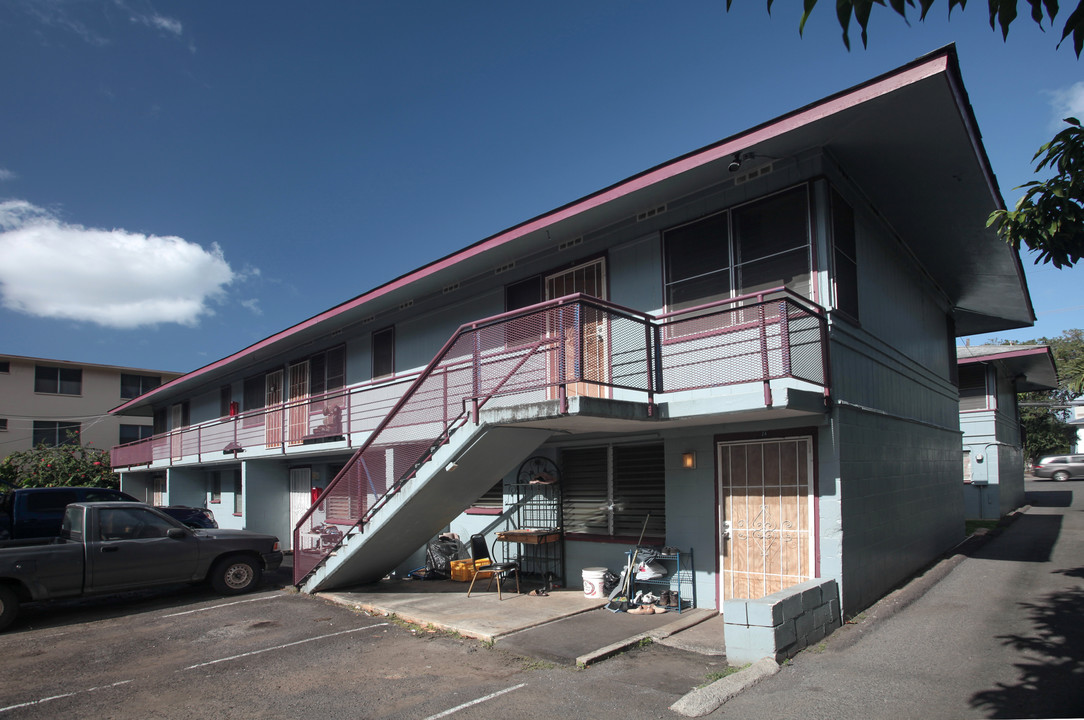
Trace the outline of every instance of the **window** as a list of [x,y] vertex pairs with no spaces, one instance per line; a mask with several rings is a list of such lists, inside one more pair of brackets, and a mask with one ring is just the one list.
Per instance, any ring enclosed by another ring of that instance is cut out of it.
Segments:
[[345,362],[346,354],[344,345],[309,357],[309,391],[312,396],[317,396],[333,392],[345,386]]
[[503,493],[504,485],[503,479],[498,481],[480,497],[472,503],[472,508],[503,509],[503,503],[504,497]]
[[152,424],[153,433],[156,435],[165,433],[168,431],[167,420],[167,412],[165,408],[159,408],[154,410]]
[[963,365],[959,366],[959,385],[960,411],[987,410],[986,365],[980,363]]
[[241,515],[243,512],[243,493],[242,476],[240,471],[234,471],[234,485],[233,489],[234,499],[234,507],[233,511],[235,515]]
[[107,541],[165,538],[169,530],[175,527],[172,523],[146,510],[139,508],[99,508],[100,540]]
[[374,379],[394,374],[394,349],[395,337],[394,326],[372,333],[372,375]]
[[215,471],[210,473],[211,484],[210,495],[210,503],[221,503],[221,478],[219,472]]
[[856,248],[856,236],[854,212],[850,205],[842,198],[836,190],[831,190],[831,222],[832,232],[834,277],[833,281],[835,309],[845,313],[855,320],[859,318],[858,283]]
[[264,421],[263,414],[251,412],[264,408],[266,400],[266,375],[261,374],[256,376],[245,379],[243,385],[243,395],[242,399],[243,409],[246,414],[243,419],[243,427],[260,426]]
[[56,447],[63,445],[80,445],[79,435],[81,427],[79,422],[59,421],[33,421],[32,442],[35,447],[43,443],[47,446]]
[[664,235],[665,298],[668,311],[680,310],[784,285],[798,294],[811,297],[811,274],[808,189],[803,185],[751,203],[727,210],[667,231]]
[[155,376],[132,374],[121,374],[120,382],[121,384],[121,398],[128,399],[138,397],[160,386],[161,384],[161,376]]
[[0,374],[10,374],[10,361],[6,360],[0,360]]
[[230,416],[230,408],[232,401],[232,386],[228,385],[220,386],[220,417],[226,417]]
[[[505,311],[514,311],[540,303],[543,299],[542,276],[538,275],[507,286],[505,290]],[[506,345],[511,346],[521,345],[530,342],[537,342],[546,330],[541,317],[532,315],[524,319],[503,324]]]
[[536,276],[508,285],[505,289],[505,306],[507,312],[527,307],[542,302],[542,276]]
[[79,499],[74,491],[62,490],[58,491],[34,493],[27,494],[26,505],[28,511],[36,513],[42,513],[63,512],[68,504],[79,502]]
[[119,427],[119,444],[123,445],[128,443],[135,442],[152,437],[154,435],[152,426],[146,425],[121,424]]
[[81,395],[82,370],[78,368],[66,368],[47,366],[35,366],[35,392],[42,393],[74,395]]
[[563,479],[562,483],[563,519],[566,532],[618,538],[637,538],[643,530],[646,538],[665,539],[665,480],[663,444],[650,444],[567,449],[562,451]]
[[8,430],[8,418],[0,418],[0,433]]

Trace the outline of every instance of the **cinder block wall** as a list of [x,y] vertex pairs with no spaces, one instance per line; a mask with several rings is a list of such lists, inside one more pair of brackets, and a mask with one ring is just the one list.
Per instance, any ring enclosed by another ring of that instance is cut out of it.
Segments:
[[733,665],[750,663],[770,656],[777,661],[791,657],[804,648],[817,643],[841,625],[841,617],[838,583],[833,579],[814,579],[758,599],[733,599],[724,601],[724,635],[727,661]]

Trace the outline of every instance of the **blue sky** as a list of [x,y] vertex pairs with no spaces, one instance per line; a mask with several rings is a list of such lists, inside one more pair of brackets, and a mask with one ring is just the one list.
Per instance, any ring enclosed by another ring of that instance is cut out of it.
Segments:
[[[1007,205],[1015,205],[1020,184],[1034,178],[1031,157],[1067,114],[1084,114],[1084,62],[1022,13],[1006,43],[988,27],[982,2],[947,19],[947,3],[938,3],[925,22],[905,22],[886,8],[874,8],[868,50],[854,36],[850,53],[842,44],[832,2],[823,1],[799,38],[799,10],[778,2],[769,17],[763,0],[737,1],[729,14],[723,2],[430,2],[146,2],[138,0],[5,0],[0,7],[0,244],[0,351],[11,354],[180,371],[193,370],[451,251],[679,155],[876,76],[953,41],[957,44],[964,80]],[[1036,266],[1024,255],[1038,325],[998,336],[1023,341],[1084,326],[1083,271]]]

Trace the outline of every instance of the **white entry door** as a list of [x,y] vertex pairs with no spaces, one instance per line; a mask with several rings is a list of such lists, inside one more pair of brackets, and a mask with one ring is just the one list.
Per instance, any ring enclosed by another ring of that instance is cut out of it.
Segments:
[[311,505],[311,468],[290,468],[290,525],[291,531],[289,536],[292,545],[293,529]]

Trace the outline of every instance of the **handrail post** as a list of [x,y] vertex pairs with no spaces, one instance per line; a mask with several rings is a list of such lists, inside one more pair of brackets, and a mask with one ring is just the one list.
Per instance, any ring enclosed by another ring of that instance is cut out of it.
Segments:
[[760,345],[764,399],[765,406],[771,407],[773,403],[769,377],[770,371],[768,356],[766,315],[764,311],[765,307],[762,296],[758,296],[758,317],[760,337]]
[[787,301],[784,299],[779,301],[780,317],[780,324],[782,367],[782,372],[789,377],[793,377],[791,362],[791,340],[789,328],[789,314]]
[[585,325],[583,317],[583,307],[582,303],[577,301],[573,304],[574,312],[574,331],[575,335],[574,346],[574,376],[577,381],[584,382],[584,344]]
[[651,323],[644,321],[644,333],[645,345],[644,347],[647,379],[648,411],[649,417],[654,415],[654,376],[652,359],[653,359],[652,327]]
[[562,415],[568,412],[566,377],[566,348],[567,340],[564,321],[564,308],[559,306],[556,310],[558,323],[558,359],[557,357],[559,411]]
[[472,371],[472,421],[476,426],[479,421],[479,406],[478,399],[480,392],[480,365],[481,351],[479,330],[474,330],[473,335],[474,345]]

